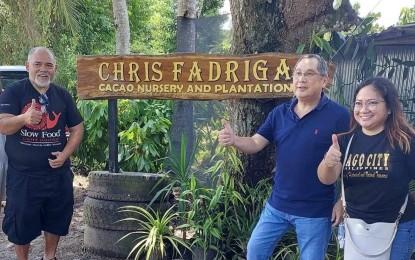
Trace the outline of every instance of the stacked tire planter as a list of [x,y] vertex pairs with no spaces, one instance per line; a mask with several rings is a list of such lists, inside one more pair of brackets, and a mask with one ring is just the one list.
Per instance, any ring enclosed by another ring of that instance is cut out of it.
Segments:
[[[122,219],[129,217],[137,218],[139,216],[126,213],[120,213],[116,210],[123,206],[137,206],[146,208],[149,203],[157,191],[156,189],[152,190],[164,175],[156,174],[135,172],[113,173],[106,171],[94,171],[89,173],[88,177],[89,181],[88,192],[84,204],[83,218],[85,223],[84,240],[84,249],[92,254],[104,257],[126,259],[134,244],[136,237],[130,236],[126,239],[119,241],[123,236],[138,229],[137,222],[129,221],[116,222]],[[168,203],[155,202],[151,207],[155,210],[165,211],[168,207]],[[159,187],[165,187],[162,183]]]

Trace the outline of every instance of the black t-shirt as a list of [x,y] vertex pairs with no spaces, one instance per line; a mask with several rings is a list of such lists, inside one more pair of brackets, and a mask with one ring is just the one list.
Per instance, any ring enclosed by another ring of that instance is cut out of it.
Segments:
[[36,176],[40,176],[56,174],[56,171],[68,171],[71,162],[68,159],[61,168],[56,169],[52,169],[49,164],[48,160],[52,152],[61,151],[63,150],[67,142],[65,131],[66,127],[70,128],[77,125],[82,122],[81,116],[72,97],[68,91],[51,83],[46,93],[47,99],[45,105],[45,100],[40,100],[40,94],[32,85],[29,79],[25,79],[11,84],[0,97],[0,113],[6,113],[16,115],[24,113],[31,105],[33,99],[37,101],[36,109],[43,111],[41,122],[37,125],[25,125],[13,135],[7,136],[6,145],[6,151],[9,161],[9,171]]
[[[393,222],[397,219],[398,213],[409,191],[409,182],[415,178],[415,144],[412,140],[410,153],[406,154],[397,147],[392,148],[384,131],[376,135],[371,136],[365,135],[360,128],[355,132],[343,170],[347,213],[353,218],[359,218],[364,220],[368,223],[381,222]],[[415,219],[415,209],[414,202],[410,196],[405,212],[401,220],[403,222]],[[351,135],[341,136],[339,143],[343,157]]]

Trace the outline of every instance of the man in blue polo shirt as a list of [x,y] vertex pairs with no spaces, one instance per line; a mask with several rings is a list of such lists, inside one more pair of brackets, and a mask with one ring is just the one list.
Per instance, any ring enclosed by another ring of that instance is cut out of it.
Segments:
[[254,136],[248,137],[241,137],[236,135],[228,122],[223,121],[224,129],[218,133],[219,143],[224,146],[232,146],[245,153],[252,154],[261,150],[271,142],[276,145],[276,172],[274,178],[274,186],[270,197],[252,234],[248,244],[247,260],[269,259],[282,236],[291,228],[295,229],[302,260],[323,260],[326,252],[331,233],[331,227],[338,224],[342,217],[342,208],[337,205],[333,208],[335,197],[334,185],[323,185],[317,178],[317,168],[325,153],[331,145],[331,135],[348,131],[349,113],[347,109],[329,99],[323,91],[328,81],[328,73],[327,64],[323,58],[314,54],[301,56],[296,65],[293,74],[293,90],[295,97],[289,102],[276,107],[269,114],[266,120]]

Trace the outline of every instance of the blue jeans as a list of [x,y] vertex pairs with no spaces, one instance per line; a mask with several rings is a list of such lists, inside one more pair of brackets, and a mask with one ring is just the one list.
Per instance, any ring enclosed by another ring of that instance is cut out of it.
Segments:
[[331,221],[329,217],[325,218],[308,218],[291,215],[277,210],[267,203],[255,228],[248,243],[247,254],[247,260],[263,260],[270,258],[276,246],[282,237],[292,227],[296,230],[298,244],[300,249],[300,260],[323,260],[325,256],[331,234]]
[[397,233],[394,240],[392,244],[391,255],[390,260],[409,260],[415,247],[415,220],[406,222],[398,224],[398,228]]

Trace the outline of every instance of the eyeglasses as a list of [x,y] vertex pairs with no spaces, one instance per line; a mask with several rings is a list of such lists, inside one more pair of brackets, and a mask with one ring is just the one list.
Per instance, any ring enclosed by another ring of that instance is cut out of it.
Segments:
[[316,75],[320,75],[323,76],[319,73],[314,72],[308,71],[310,72],[303,72],[305,73],[299,72],[295,72],[293,75],[294,78],[301,78],[299,77],[304,76],[304,78],[309,79]]
[[46,93],[42,94],[41,94],[38,99],[40,104],[41,104],[41,109],[42,113],[44,113],[48,111],[49,103],[48,97],[47,97]]
[[363,108],[364,104],[369,110],[373,111],[377,109],[377,105],[382,102],[387,102],[383,100],[369,100],[363,103],[362,101],[356,101],[354,104],[353,110],[355,111],[359,111]]

